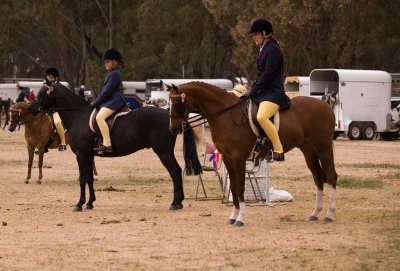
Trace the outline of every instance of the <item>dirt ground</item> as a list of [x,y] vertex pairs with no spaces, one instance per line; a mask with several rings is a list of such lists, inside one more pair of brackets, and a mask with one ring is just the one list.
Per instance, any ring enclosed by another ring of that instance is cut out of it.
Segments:
[[[307,220],[315,205],[315,187],[300,151],[296,149],[287,154],[285,163],[271,163],[271,185],[276,189],[286,190],[293,195],[295,202],[276,204],[272,207],[250,202],[244,227],[239,228],[225,224],[232,207],[220,203],[220,191],[216,177],[211,172],[204,175],[207,192],[212,199],[194,201],[196,177],[186,177],[184,183],[186,198],[183,209],[175,212],[167,211],[172,199],[172,181],[152,150],[143,150],[130,156],[118,158],[95,158],[100,176],[95,184],[97,199],[94,210],[77,213],[71,211],[79,196],[78,172],[74,154],[69,150],[62,153],[52,149],[45,157],[44,179],[41,185],[36,184],[38,170],[34,167],[32,183],[24,184],[27,165],[27,153],[22,129],[18,132],[0,131],[0,222],[0,270],[400,270],[400,141],[385,142],[379,141],[351,141],[341,138],[335,141],[335,156],[339,182],[337,190],[337,207],[334,223],[323,223],[323,217],[326,213],[327,196],[325,191],[324,208],[319,221],[313,222]],[[178,137],[176,149],[177,160],[183,165],[182,150],[182,138]]]

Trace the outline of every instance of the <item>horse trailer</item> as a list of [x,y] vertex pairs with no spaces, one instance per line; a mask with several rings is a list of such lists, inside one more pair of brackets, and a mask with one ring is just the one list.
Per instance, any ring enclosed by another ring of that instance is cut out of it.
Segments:
[[309,77],[301,76],[289,76],[285,78],[284,86],[286,95],[291,99],[297,96],[308,96],[309,90],[309,84],[310,80]]
[[[0,97],[4,100],[9,98],[14,101],[17,99],[19,92],[17,88],[18,85],[24,87],[31,89],[33,89],[35,96],[43,85],[43,81],[19,81],[16,83],[4,83],[0,84]],[[61,83],[67,87],[69,87],[69,86],[68,82],[62,81]]]
[[334,139],[341,134],[346,134],[349,139],[354,140],[369,140],[373,139],[376,133],[385,134],[395,132],[391,128],[391,75],[385,71],[371,70],[324,69],[315,69],[310,74],[310,81],[309,96],[323,99],[331,106],[336,118]]
[[218,87],[225,90],[229,90],[233,89],[233,82],[228,79],[150,79],[146,81],[146,90],[145,97],[152,100],[160,100],[159,104],[163,103],[162,104],[161,108],[169,109],[169,94],[166,84],[170,85],[173,84],[177,86],[194,81],[207,83]]

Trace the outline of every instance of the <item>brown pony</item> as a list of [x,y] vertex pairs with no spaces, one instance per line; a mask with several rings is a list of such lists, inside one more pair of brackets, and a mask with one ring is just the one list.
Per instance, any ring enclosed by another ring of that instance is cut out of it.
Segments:
[[[170,94],[170,130],[177,134],[181,129],[181,123],[186,120],[193,107],[198,108],[204,117],[208,120],[213,142],[221,153],[230,177],[230,185],[233,198],[233,211],[227,223],[242,227],[244,217],[246,213],[244,200],[245,168],[246,161],[251,155],[256,138],[249,125],[245,100],[230,94],[223,90],[211,85],[199,82],[191,82],[177,87],[173,85],[168,87]],[[317,220],[319,213],[322,209],[323,189],[324,183],[328,183],[329,207],[325,220],[329,222],[333,221],[333,215],[336,205],[336,189],[337,175],[335,169],[333,151],[333,140],[335,117],[330,107],[322,101],[314,98],[306,97],[294,97],[290,109],[280,112],[280,123],[279,134],[285,153],[296,147],[300,148],[304,156],[308,167],[312,173],[317,190],[316,195],[316,206],[310,217],[311,222]],[[265,144],[259,156],[264,158],[271,149],[270,144]]]
[[[55,133],[49,117],[45,114],[40,114],[36,116],[31,115],[27,110],[30,105],[24,102],[20,102],[13,105],[10,110],[11,116],[9,131],[13,132],[21,119],[23,119],[25,126],[25,137],[27,144],[28,154],[29,158],[28,165],[28,172],[24,183],[29,183],[33,161],[35,148],[37,148],[39,159],[38,163],[39,175],[37,182],[40,185],[42,178],[42,170],[44,153],[47,148],[52,149],[57,148],[60,143],[60,138]],[[97,175],[96,169],[94,166],[94,174]],[[66,140],[68,144],[68,137],[66,134]]]

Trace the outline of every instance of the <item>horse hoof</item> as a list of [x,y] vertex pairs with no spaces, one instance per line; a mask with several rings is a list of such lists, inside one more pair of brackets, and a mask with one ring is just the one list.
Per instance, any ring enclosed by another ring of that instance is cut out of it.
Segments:
[[228,219],[227,222],[227,224],[232,225],[234,225],[236,221],[235,219]]
[[236,221],[234,224],[234,226],[240,227],[245,225],[244,224],[244,223],[240,221]]
[[81,212],[82,211],[82,207],[76,206],[71,210],[74,212]]
[[29,181],[27,180],[24,181],[25,184],[29,184]]
[[309,221],[317,221],[318,219],[318,217],[314,216],[310,216],[309,219]]
[[42,184],[42,181],[39,180],[35,182],[38,184]]
[[328,222],[329,223],[334,221],[332,218],[326,217],[324,218],[324,222]]
[[85,209],[86,210],[91,210],[95,207],[91,204],[86,204]]
[[170,211],[175,211],[183,208],[183,205],[181,204],[171,204],[169,208]]

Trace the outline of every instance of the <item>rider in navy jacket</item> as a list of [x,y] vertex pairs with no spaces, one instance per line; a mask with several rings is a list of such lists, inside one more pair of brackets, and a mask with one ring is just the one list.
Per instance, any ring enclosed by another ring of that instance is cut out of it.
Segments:
[[282,77],[283,65],[283,57],[278,43],[273,34],[273,29],[271,23],[264,19],[257,19],[252,25],[249,33],[253,35],[253,38],[257,46],[259,46],[259,52],[257,60],[257,65],[258,77],[256,81],[252,86],[250,91],[243,96],[247,97],[251,96],[260,105],[257,114],[257,120],[272,143],[273,147],[271,155],[271,159],[277,161],[284,161],[284,151],[277,131],[275,127],[269,119],[279,110],[283,110],[290,107],[290,98],[285,94]]
[[105,78],[102,89],[99,96],[92,102],[91,107],[106,107],[112,109],[117,110],[124,106],[125,103],[121,96],[122,84],[122,79],[121,70],[118,66],[117,68],[113,68],[110,72],[108,72]]
[[99,107],[100,109],[96,116],[96,120],[103,138],[102,145],[93,149],[93,151],[100,153],[107,152],[112,152],[110,132],[105,120],[116,111],[125,105],[125,101],[120,93],[122,89],[122,81],[121,68],[123,65],[121,54],[115,49],[111,48],[104,53],[102,59],[108,72],[105,78],[102,89],[99,96],[91,103],[91,108]]

